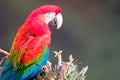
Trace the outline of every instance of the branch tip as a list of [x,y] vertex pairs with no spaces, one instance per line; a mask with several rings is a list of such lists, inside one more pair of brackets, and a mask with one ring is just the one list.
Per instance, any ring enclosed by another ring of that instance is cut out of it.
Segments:
[[9,56],[9,52],[6,51],[0,48],[0,53],[2,53],[6,55],[7,56]]

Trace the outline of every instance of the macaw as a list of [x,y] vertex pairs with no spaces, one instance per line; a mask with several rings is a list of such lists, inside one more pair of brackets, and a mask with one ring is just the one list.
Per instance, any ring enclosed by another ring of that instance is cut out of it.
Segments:
[[10,55],[7,58],[2,68],[2,72],[0,76],[0,80],[30,80],[37,75],[37,74],[46,63],[49,57],[49,50],[51,42],[51,27],[54,26],[54,27],[56,26],[58,30],[62,25],[63,21],[62,13],[61,8],[55,5],[44,5],[32,11],[31,13],[26,20],[25,23],[20,26],[17,33],[15,37],[10,51]]

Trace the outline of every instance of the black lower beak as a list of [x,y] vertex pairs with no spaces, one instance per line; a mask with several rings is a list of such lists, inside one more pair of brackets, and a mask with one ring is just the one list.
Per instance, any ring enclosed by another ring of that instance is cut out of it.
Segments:
[[48,23],[48,26],[53,27],[57,27],[57,21],[56,17]]

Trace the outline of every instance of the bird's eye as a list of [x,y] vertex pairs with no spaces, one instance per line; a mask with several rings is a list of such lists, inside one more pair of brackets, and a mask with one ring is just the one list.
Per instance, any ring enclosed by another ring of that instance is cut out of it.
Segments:
[[49,16],[51,13],[52,12],[48,12]]
[[45,14],[45,23],[48,24],[52,19],[53,21],[53,19],[55,16],[55,12],[49,12]]
[[56,14],[53,12],[49,12],[46,14],[51,16],[52,14],[52,16]]
[[48,16],[51,15],[51,12],[48,12],[47,14]]

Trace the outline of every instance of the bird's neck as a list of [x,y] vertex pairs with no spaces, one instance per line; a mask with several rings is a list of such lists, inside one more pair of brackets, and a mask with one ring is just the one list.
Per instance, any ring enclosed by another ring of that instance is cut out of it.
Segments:
[[39,36],[40,34],[40,36],[43,35],[50,34],[50,29],[48,25],[46,25],[46,23],[44,21],[44,16],[43,15],[39,15],[37,16],[31,16],[27,18],[29,19],[27,19],[25,24],[26,24],[28,29],[29,29],[32,34],[35,34]]
[[44,23],[44,17],[40,15],[35,17],[30,17],[29,20],[27,20],[25,24],[26,26],[26,27],[30,33],[31,34],[36,35],[34,36],[42,37],[46,40],[48,47],[50,47],[51,39],[51,31],[49,27],[49,26]]

